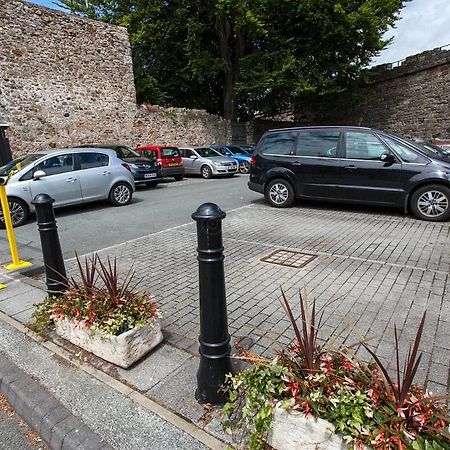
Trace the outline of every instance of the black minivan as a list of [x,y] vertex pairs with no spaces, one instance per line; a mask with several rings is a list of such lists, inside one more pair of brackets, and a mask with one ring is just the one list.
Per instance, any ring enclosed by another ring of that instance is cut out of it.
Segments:
[[425,144],[415,142],[381,131],[370,128],[335,126],[275,129],[266,132],[259,141],[251,159],[250,178],[248,185],[250,189],[264,194],[268,202],[275,207],[286,207],[291,205],[296,198],[332,200],[347,202],[397,206],[412,213],[419,219],[431,221],[446,221],[450,216],[450,154],[444,150],[440,151]]

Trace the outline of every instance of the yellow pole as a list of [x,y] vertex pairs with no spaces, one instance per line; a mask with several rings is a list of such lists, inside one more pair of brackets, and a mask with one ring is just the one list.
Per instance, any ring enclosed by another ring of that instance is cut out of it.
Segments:
[[20,260],[18,251],[14,232],[10,214],[9,205],[6,193],[5,185],[0,185],[0,197],[4,220],[9,244],[12,259],[12,263],[4,266],[8,270],[13,270],[33,265],[29,262]]

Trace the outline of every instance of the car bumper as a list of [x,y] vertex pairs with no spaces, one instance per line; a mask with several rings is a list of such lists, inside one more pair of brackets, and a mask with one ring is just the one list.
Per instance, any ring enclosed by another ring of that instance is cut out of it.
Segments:
[[264,194],[264,189],[262,185],[255,183],[249,181],[248,184],[249,189],[254,191],[257,192]]
[[212,166],[213,175],[217,176],[224,175],[234,174],[238,173],[238,168],[237,166],[232,168],[230,167],[225,167],[227,166],[222,167],[218,166],[214,166],[213,168]]
[[163,167],[162,170],[162,176],[165,177],[172,177],[182,175],[186,174],[185,173],[185,168],[182,166],[177,166],[175,167]]

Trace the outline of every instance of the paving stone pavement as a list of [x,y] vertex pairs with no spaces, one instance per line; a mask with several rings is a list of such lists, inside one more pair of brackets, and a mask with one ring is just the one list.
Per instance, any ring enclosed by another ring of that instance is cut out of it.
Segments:
[[[423,356],[416,380],[425,384],[434,393],[449,392],[450,340],[450,223],[435,223],[419,221],[396,212],[329,206],[324,207],[303,205],[281,210],[256,203],[228,213],[223,223],[225,254],[225,271],[230,333],[235,338],[249,336],[255,340],[253,351],[272,356],[280,346],[291,341],[293,336],[279,301],[281,286],[298,313],[298,289],[306,287],[309,299],[316,298],[318,307],[322,307],[325,315],[320,337],[325,340],[332,335],[335,342],[355,343],[359,340],[354,325],[364,337],[378,337],[370,342],[383,362],[393,369],[394,343],[393,324],[397,324],[403,356],[406,356],[423,312],[428,311],[421,347]],[[195,223],[191,223],[160,232],[102,250],[100,256],[117,256],[122,271],[126,272],[133,265],[142,287],[155,294],[163,314],[163,327],[169,342],[185,350],[196,352],[199,325],[198,302],[198,278]],[[277,249],[289,249],[319,255],[302,269],[270,264],[259,260]],[[69,259],[67,266],[69,275],[76,275],[75,261]],[[359,347],[358,355],[365,358],[370,355]]]

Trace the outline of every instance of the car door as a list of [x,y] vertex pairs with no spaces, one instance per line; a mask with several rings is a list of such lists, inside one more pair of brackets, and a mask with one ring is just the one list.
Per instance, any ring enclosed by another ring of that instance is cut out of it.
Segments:
[[[354,131],[346,131],[344,138],[344,155],[342,161],[342,175],[339,187],[340,198],[346,200],[370,203],[389,204],[401,204],[400,186],[402,171],[402,163],[377,136],[370,132]],[[386,162],[381,159],[382,154],[388,154],[394,157],[393,161]]]
[[34,173],[39,170],[44,172],[46,175],[38,179],[31,179],[29,183],[32,198],[39,194],[44,193],[50,195],[55,201],[54,206],[61,206],[83,202],[78,172],[74,171],[74,156],[71,152],[66,154],[52,155],[42,161],[34,167],[32,173]]
[[98,152],[81,152],[76,155],[77,163],[77,172],[79,176],[83,201],[86,202],[107,198],[111,187],[113,175],[109,157],[107,154]]
[[197,172],[194,166],[195,160],[190,158],[190,157],[194,155],[193,151],[190,149],[180,149],[180,153],[182,157],[183,163],[183,165],[185,169],[185,173],[188,174],[198,173],[198,169]]
[[337,194],[337,185],[339,184],[341,159],[340,157],[340,148],[341,134],[338,129],[321,129],[301,130],[298,134],[295,146],[294,154],[291,158],[291,166],[296,176],[297,184],[297,191],[302,197],[315,198],[335,198]]

